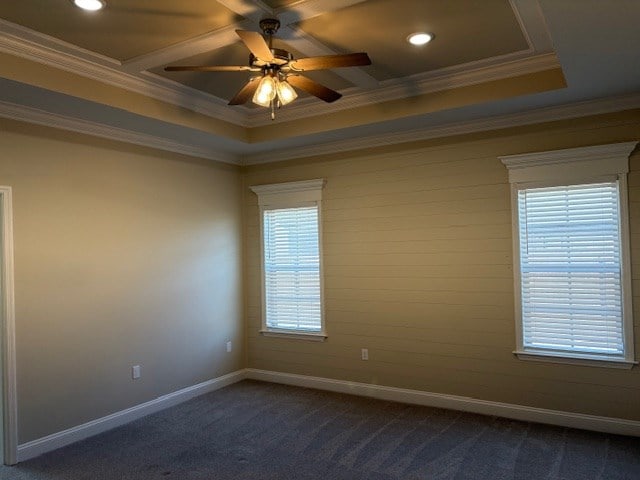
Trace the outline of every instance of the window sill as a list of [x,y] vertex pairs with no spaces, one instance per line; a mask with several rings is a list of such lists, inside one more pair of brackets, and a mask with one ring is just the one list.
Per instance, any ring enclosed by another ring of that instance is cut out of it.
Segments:
[[514,351],[513,353],[521,360],[542,362],[549,363],[565,364],[586,366],[623,369],[632,369],[638,362],[617,358],[605,358],[594,355],[580,355],[570,356],[570,354],[565,354],[552,352],[528,351]]
[[327,339],[327,335],[322,332],[305,332],[285,330],[261,330],[260,334],[267,337],[287,338],[289,339],[310,341],[319,342],[323,342]]

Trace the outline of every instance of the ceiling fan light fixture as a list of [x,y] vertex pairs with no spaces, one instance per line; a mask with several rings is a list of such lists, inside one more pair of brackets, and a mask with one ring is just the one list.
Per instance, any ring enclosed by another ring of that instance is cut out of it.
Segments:
[[266,74],[260,81],[252,100],[256,104],[265,107],[269,107],[272,101],[276,96],[277,90],[276,79],[270,75]]
[[417,32],[413,33],[407,37],[407,41],[411,44],[417,46],[425,45],[433,40],[435,34],[423,32]]
[[97,11],[102,9],[106,6],[106,2],[103,0],[73,0],[74,5],[84,10],[91,11]]
[[264,19],[259,22],[265,36],[257,32],[241,30],[234,31],[250,52],[248,66],[186,66],[173,65],[165,67],[164,71],[231,72],[250,72],[251,76],[246,84],[229,101],[228,105],[244,105],[250,100],[255,104],[271,109],[271,118],[274,119],[276,109],[293,101],[298,97],[297,88],[326,102],[331,103],[341,98],[341,94],[303,75],[306,71],[312,71],[343,67],[354,67],[370,65],[371,61],[366,52],[361,52],[346,54],[325,55],[303,58],[296,60],[290,52],[272,47],[272,37],[280,25],[278,19]]
[[282,80],[277,83],[277,92],[280,103],[283,106],[288,104],[295,100],[299,96],[295,90],[286,80]]

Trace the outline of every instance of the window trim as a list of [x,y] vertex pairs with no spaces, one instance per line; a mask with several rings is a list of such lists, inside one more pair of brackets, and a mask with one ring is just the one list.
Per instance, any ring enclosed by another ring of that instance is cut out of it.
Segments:
[[[261,325],[260,334],[269,337],[275,337],[311,341],[323,341],[327,338],[324,307],[323,244],[322,221],[322,191],[326,182],[323,178],[301,181],[250,186],[249,188],[258,196],[260,233],[261,314]],[[266,292],[264,248],[264,212],[269,210],[302,207],[317,206],[318,210],[318,234],[320,290],[320,316],[321,326],[320,331],[305,331],[294,329],[287,329],[268,327],[266,321]]]
[[[638,141],[621,143],[498,157],[507,168],[511,190],[512,236],[514,280],[516,347],[513,353],[521,360],[616,368],[630,368],[639,363],[635,361],[632,292],[627,174],[629,169],[629,157],[636,146]],[[595,183],[617,179],[620,210],[620,247],[622,274],[622,323],[624,342],[624,357],[609,357],[586,353],[539,350],[524,347],[523,340],[520,251],[520,240],[518,206],[518,191],[522,189],[549,186],[572,185]]]

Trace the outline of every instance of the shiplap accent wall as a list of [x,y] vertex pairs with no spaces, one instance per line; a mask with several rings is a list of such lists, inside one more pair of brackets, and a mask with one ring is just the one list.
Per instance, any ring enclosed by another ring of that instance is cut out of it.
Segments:
[[[332,157],[249,167],[244,172],[246,314],[248,331],[248,367],[414,389],[566,411],[640,420],[640,368],[622,370],[520,361],[513,356],[515,341],[510,201],[508,175],[497,156],[634,140],[640,130],[640,110],[579,120],[549,124]],[[252,185],[310,179],[326,178],[323,203],[325,297],[327,341],[323,343],[260,337],[259,221],[257,199],[248,187]],[[640,154],[632,159],[629,180],[634,274],[636,345],[640,336],[640,277]],[[369,361],[360,360],[360,348],[369,348]]]

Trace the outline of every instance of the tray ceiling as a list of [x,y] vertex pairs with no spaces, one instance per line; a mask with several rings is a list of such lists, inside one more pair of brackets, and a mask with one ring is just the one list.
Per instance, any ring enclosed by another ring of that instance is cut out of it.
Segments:
[[231,23],[241,20],[240,16],[217,2],[207,2],[198,0],[108,0],[108,7],[99,12],[87,12],[74,7],[70,0],[21,0],[0,2],[0,17],[7,20],[94,52],[122,61],[157,50],[223,27]]
[[[337,52],[367,51],[373,62],[366,70],[379,81],[400,78],[422,73],[432,72],[440,69],[484,60],[529,49],[528,44],[509,1],[505,0],[491,0],[483,2],[481,8],[476,0],[443,1],[439,0],[370,0],[300,22],[295,26]],[[434,32],[436,39],[424,47],[416,47],[408,44],[405,39],[411,32]],[[482,22],[468,12],[482,9]],[[361,28],[352,28],[358,24]]]
[[[413,86],[416,76],[434,75],[443,70],[494,63],[509,55],[522,58],[549,52],[547,46],[538,49],[528,41],[528,35],[513,2],[508,0],[486,0],[480,8],[476,0],[324,0],[281,1],[221,0],[204,2],[200,0],[108,0],[106,8],[97,12],[86,12],[75,7],[71,1],[22,0],[18,2],[0,2],[0,17],[77,49],[90,61],[92,54],[130,74],[154,75],[219,99],[222,103],[229,100],[249,78],[248,73],[204,72],[164,72],[164,66],[178,64],[201,65],[248,65],[248,52],[235,34],[234,29],[259,30],[258,21],[264,17],[275,16],[281,19],[282,27],[274,39],[274,46],[288,50],[297,58],[366,51],[374,64],[361,68],[346,68],[309,74],[311,78],[341,92],[356,87],[367,91],[379,86],[381,82],[393,80],[404,84],[407,94],[420,93]],[[430,45],[415,47],[406,42],[406,36],[415,31],[433,32],[437,37]],[[528,29],[538,29],[539,25],[529,25]]]
[[[500,112],[498,105],[513,105],[505,110],[588,100],[596,95],[627,94],[637,91],[637,64],[632,46],[638,43],[638,29],[631,19],[640,14],[639,2],[624,2],[625,8],[615,8],[612,2],[585,0],[585,7],[578,11],[557,0],[277,0],[108,0],[106,9],[92,13],[80,11],[68,0],[24,0],[0,2],[0,106],[15,113],[15,104],[31,105],[29,99],[40,98],[36,107],[100,124],[108,120],[123,130],[144,131],[147,139],[163,124],[161,137],[165,143],[185,139],[184,129],[192,129],[201,150],[224,144],[224,155],[259,155],[260,151],[286,150],[290,147],[365,137],[377,142],[378,132],[424,128],[457,118]],[[260,18],[275,17],[282,22],[274,43],[299,58],[366,51],[373,65],[307,73],[312,79],[342,93],[342,98],[331,105],[299,92],[300,98],[279,110],[273,122],[265,108],[226,105],[247,80],[249,73],[164,72],[167,65],[248,65],[248,51],[235,33],[236,29],[257,31]],[[405,42],[408,34],[422,30],[436,34],[434,42],[416,48]],[[583,27],[600,23],[597,36]],[[608,52],[615,52],[616,64],[611,64]]]

